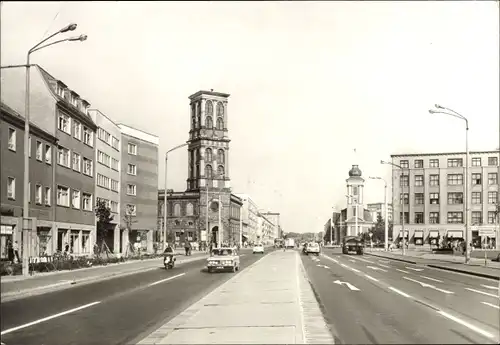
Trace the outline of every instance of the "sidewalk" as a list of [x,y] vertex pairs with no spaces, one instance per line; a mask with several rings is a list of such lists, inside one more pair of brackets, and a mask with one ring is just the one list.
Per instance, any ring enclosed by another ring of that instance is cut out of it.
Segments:
[[307,280],[301,259],[296,251],[276,251],[269,254],[234,276],[170,321],[144,339],[138,344],[292,344],[313,343],[333,344],[334,340],[323,317],[313,292]]
[[397,253],[393,252],[383,252],[371,253],[366,250],[365,254],[380,257],[393,259],[414,264],[422,264],[431,267],[473,275],[493,279],[500,280],[500,263],[488,260],[485,267],[485,259],[473,258],[470,259],[470,264],[466,265],[464,262],[464,257],[457,255],[434,254],[418,251],[406,251],[404,257],[399,249]]
[[[120,276],[157,269],[162,266],[161,258],[153,258],[155,259],[133,260],[122,263],[110,264],[103,266],[98,266],[73,270],[69,270],[44,273],[39,273],[33,276],[26,277],[20,276],[7,276],[1,277],[1,297],[3,302],[8,298],[15,295],[16,299],[21,295],[34,295],[68,287],[75,284],[108,279],[116,276]],[[185,263],[203,259],[208,255],[204,252],[193,252],[192,256],[187,257],[183,255],[179,255],[177,259],[177,264]]]

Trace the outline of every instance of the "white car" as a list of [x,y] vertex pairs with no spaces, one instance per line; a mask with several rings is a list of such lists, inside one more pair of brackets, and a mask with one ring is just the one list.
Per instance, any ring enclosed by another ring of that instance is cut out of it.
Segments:
[[319,256],[320,252],[320,247],[318,243],[314,242],[310,242],[309,244],[308,242],[307,248],[306,250],[307,254],[314,254],[318,256]]
[[253,254],[260,253],[260,254],[264,254],[264,246],[262,244],[258,244],[253,247]]
[[213,249],[211,253],[209,258],[207,258],[207,269],[209,273],[217,271],[228,271],[234,272],[239,271],[240,267],[240,258],[236,249],[227,247],[217,248]]

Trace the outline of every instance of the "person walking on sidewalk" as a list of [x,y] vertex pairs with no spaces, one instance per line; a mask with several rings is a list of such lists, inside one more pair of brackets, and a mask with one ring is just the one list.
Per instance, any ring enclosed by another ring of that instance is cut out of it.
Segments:
[[15,256],[12,241],[9,240],[7,244],[7,253],[8,261],[12,263],[13,265],[15,258]]
[[185,254],[186,256],[190,255],[191,245],[189,241],[186,241],[184,245],[185,249]]
[[21,262],[19,254],[19,247],[17,239],[14,243],[13,248],[14,254],[17,261],[19,263]]

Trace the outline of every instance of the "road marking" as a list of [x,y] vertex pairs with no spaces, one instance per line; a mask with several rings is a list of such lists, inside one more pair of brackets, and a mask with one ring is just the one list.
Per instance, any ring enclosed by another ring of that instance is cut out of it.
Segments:
[[317,267],[323,267],[329,269],[329,266],[318,264]]
[[386,263],[390,263],[390,261],[388,260],[377,260],[380,262]]
[[75,308],[56,314],[47,317],[34,321],[18,326],[5,330],[0,333],[0,335],[4,335],[15,331],[41,323],[55,318],[75,312],[83,309],[91,307],[100,303],[102,302],[98,301],[97,301]]
[[391,268],[391,267],[386,265],[380,264],[377,265],[387,268]]
[[407,294],[402,291],[390,286],[389,285],[389,289],[405,297],[410,298],[411,298],[411,296]]
[[186,274],[184,273],[183,273],[167,278],[163,279],[153,283],[149,284],[148,287],[152,286],[168,281],[182,276]]
[[340,265],[345,268],[350,268],[348,266],[342,263]]
[[374,270],[378,270],[381,271],[388,272],[387,270],[377,267],[373,266],[368,266],[366,267]]
[[493,303],[485,302],[481,302],[481,303],[497,309],[500,309],[500,306],[492,304]]
[[499,298],[500,300],[500,297],[496,295],[489,293],[483,291],[470,288],[464,288],[467,290],[482,294],[496,298]]
[[433,278],[420,275],[420,277],[426,279],[437,282],[443,283],[443,281]]
[[449,294],[454,294],[454,292],[438,288],[430,284],[429,284],[415,280],[411,278],[405,277],[402,278],[404,279],[415,282],[415,283],[419,283],[422,287],[427,287],[444,293]]
[[333,282],[336,284],[341,285],[345,285],[352,291],[360,291],[360,289],[359,289],[353,285],[347,282],[339,281],[341,280],[337,280]]
[[357,260],[360,260],[368,263],[372,263],[374,262],[366,259],[361,258],[357,258]]
[[438,313],[444,316],[449,319],[454,321],[488,338],[492,338],[496,337],[494,335],[475,326],[469,323],[454,316],[443,311],[438,311]]
[[356,261],[352,259],[349,259],[350,262],[355,263],[356,263]]
[[488,289],[499,290],[499,287],[492,286],[481,284],[481,286]]
[[406,266],[404,267],[407,269],[408,269],[420,272],[420,271],[424,271],[423,270],[422,268],[414,268]]
[[354,271],[358,273],[360,273],[360,271],[354,268],[350,267],[349,268],[353,271]]
[[378,279],[376,279],[366,274],[365,275],[367,278],[372,280],[378,282]]
[[407,271],[400,269],[395,269],[400,272],[409,274],[411,272]]

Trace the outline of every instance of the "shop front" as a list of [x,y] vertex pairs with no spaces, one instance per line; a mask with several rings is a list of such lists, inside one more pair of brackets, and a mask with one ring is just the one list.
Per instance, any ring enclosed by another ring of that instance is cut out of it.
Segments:
[[439,240],[440,236],[439,234],[439,230],[430,230],[429,233],[429,244],[432,246],[438,246],[439,244]]
[[13,225],[0,225],[0,259],[3,260],[7,260],[8,258],[8,247],[9,243],[13,243]]
[[424,231],[422,230],[415,230],[414,233],[414,241],[415,245],[419,245],[420,246],[424,244]]
[[451,241],[455,241],[457,240],[459,241],[464,240],[464,234],[463,230],[449,230],[446,232],[446,236],[447,240]]
[[404,237],[403,235],[403,230],[400,230],[398,238],[398,242],[399,242],[403,241],[403,237],[404,238],[404,242],[407,243],[408,243],[409,239],[409,230],[404,230]]

